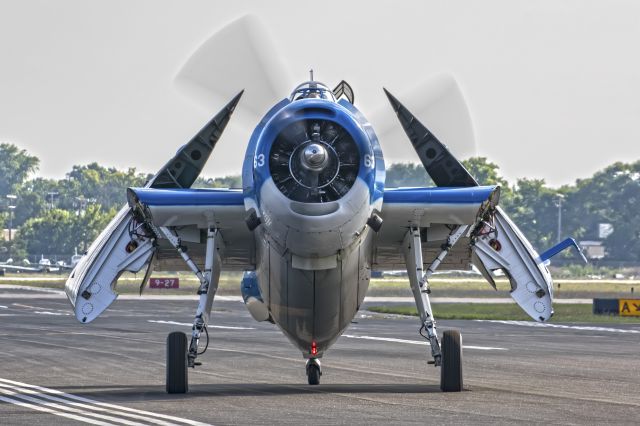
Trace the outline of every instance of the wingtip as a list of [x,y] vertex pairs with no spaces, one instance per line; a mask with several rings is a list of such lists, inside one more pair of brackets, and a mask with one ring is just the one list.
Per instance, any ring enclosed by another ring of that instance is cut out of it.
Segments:
[[402,105],[395,96],[394,96],[384,87],[383,86],[383,90],[392,106],[394,110],[398,111],[399,107],[402,106]]
[[243,89],[231,99],[226,106],[225,109],[233,111],[239,102],[244,92],[244,89]]
[[237,103],[239,101],[243,94],[245,90],[246,89],[243,89],[239,92],[238,92],[232,100],[232,102]]

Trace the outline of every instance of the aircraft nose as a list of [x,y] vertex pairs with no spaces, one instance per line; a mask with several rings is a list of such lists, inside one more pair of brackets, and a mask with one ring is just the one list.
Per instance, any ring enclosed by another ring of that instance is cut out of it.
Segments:
[[327,165],[328,161],[328,156],[326,148],[320,144],[316,143],[312,143],[307,146],[302,152],[301,158],[303,166],[310,170],[317,171],[321,171]]

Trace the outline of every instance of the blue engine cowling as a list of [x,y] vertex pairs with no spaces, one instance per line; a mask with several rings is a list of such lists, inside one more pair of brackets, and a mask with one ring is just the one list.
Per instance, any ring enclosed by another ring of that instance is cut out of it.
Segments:
[[[254,210],[271,238],[283,248],[303,257],[320,257],[332,255],[351,244],[362,232],[367,220],[374,209],[380,209],[384,187],[384,162],[377,138],[368,122],[354,106],[343,100],[339,102],[325,99],[304,99],[295,101],[283,100],[265,116],[252,135],[243,166],[243,184],[246,209]],[[318,172],[314,168],[316,163],[321,164]]]

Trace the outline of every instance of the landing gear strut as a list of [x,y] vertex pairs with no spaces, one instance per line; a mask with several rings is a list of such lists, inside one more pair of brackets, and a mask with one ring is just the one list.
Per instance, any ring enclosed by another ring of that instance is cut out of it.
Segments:
[[196,368],[194,367],[202,364],[195,360],[202,353],[198,352],[199,341],[202,333],[207,333],[207,345],[208,339],[207,326],[209,319],[213,301],[218,285],[220,270],[220,259],[217,253],[216,244],[217,230],[212,228],[208,229],[205,259],[205,269],[203,274],[190,257],[173,231],[168,228],[160,227],[159,230],[178,252],[189,267],[200,281],[200,286],[198,290],[199,302],[192,328],[191,340],[187,348],[187,338],[184,332],[173,332],[168,336],[167,343],[166,388],[168,393],[186,393],[188,389],[188,378],[187,367]]
[[430,290],[428,283],[428,279],[444,259],[451,248],[467,230],[469,226],[460,226],[453,229],[442,247],[442,251],[427,268],[427,272],[423,274],[423,266],[422,245],[419,227],[411,227],[405,236],[403,243],[404,255],[411,287],[421,321],[420,334],[429,341],[433,360],[427,362],[441,368],[441,390],[446,391],[462,391],[462,367],[461,338],[458,330],[448,330],[444,332],[442,347],[438,338],[435,321],[429,299]]
[[318,385],[320,382],[320,376],[322,375],[320,361],[316,358],[310,358],[307,362],[306,367],[306,371],[308,379],[308,385]]

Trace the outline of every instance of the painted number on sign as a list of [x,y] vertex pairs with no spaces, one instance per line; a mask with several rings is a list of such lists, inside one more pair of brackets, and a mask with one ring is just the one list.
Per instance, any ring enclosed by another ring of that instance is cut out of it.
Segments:
[[179,288],[179,278],[151,278],[149,281],[149,287],[153,289],[172,289]]

